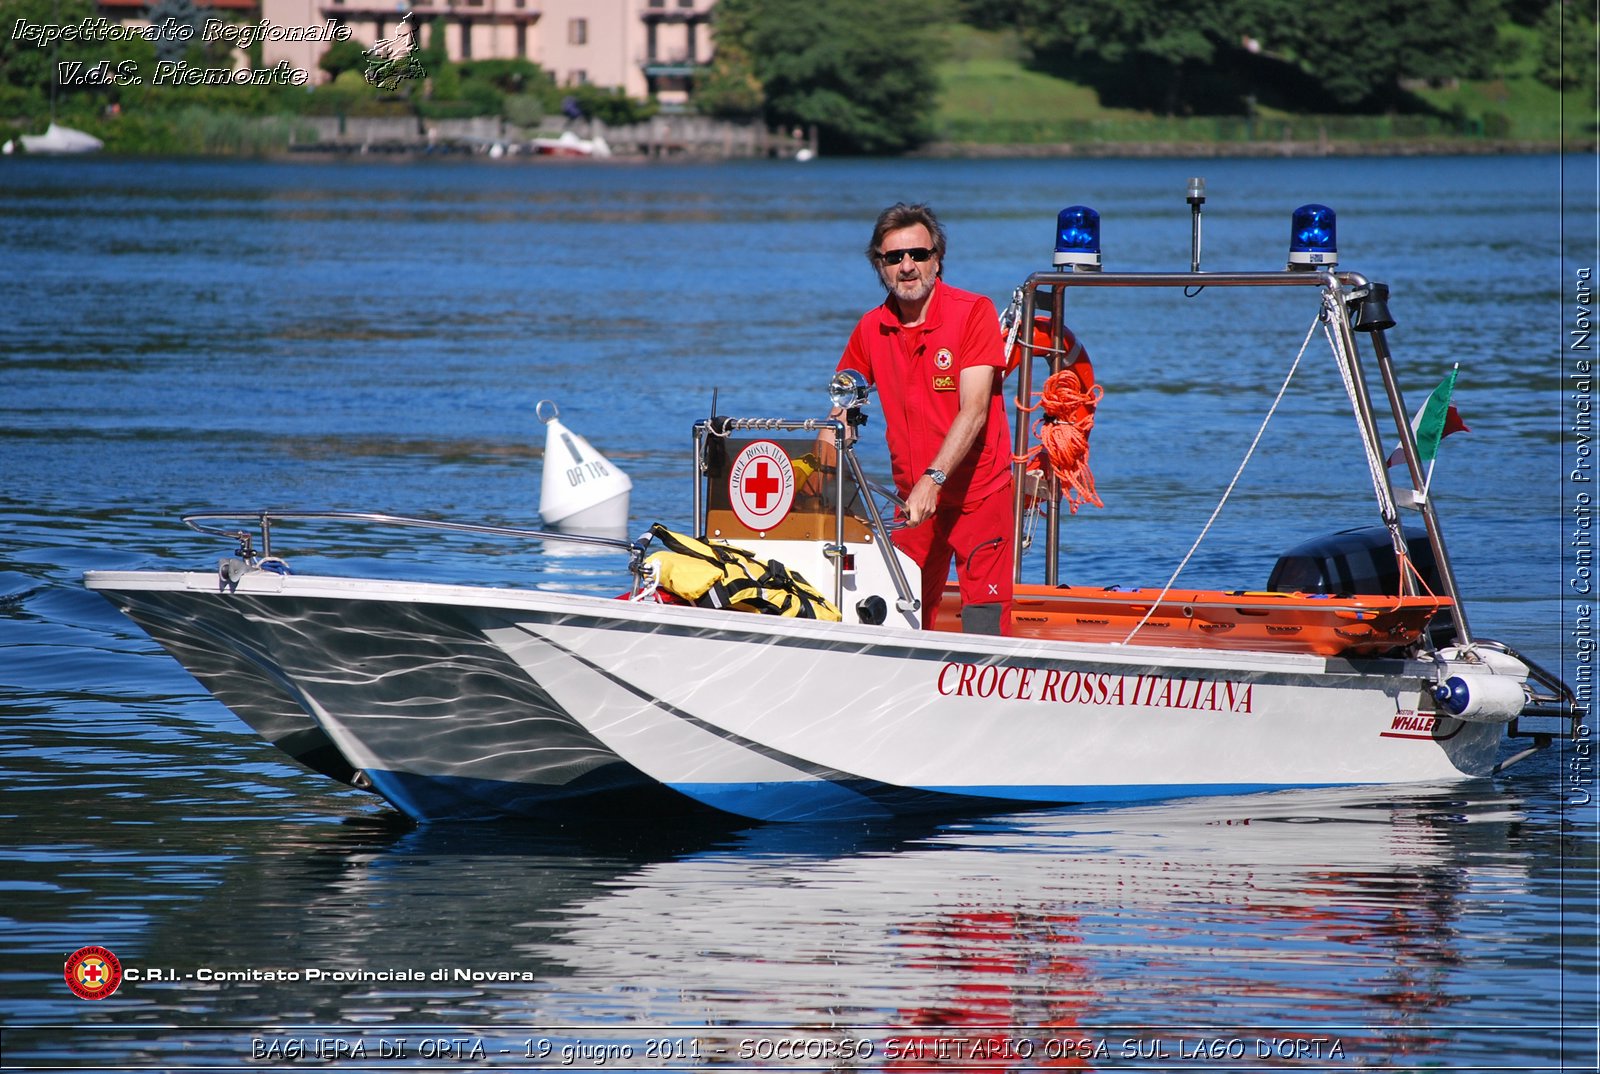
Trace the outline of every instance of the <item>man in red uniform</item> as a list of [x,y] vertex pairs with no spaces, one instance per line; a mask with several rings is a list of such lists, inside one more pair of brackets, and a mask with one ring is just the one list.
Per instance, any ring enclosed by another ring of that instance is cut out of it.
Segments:
[[1003,345],[996,309],[987,298],[954,288],[941,280],[947,236],[928,206],[899,203],[880,213],[866,252],[888,293],[884,303],[864,315],[851,335],[838,367],[857,369],[876,385],[883,411],[895,485],[906,504],[906,527],[894,533],[895,544],[922,568],[922,627],[932,629],[953,556],[962,595],[962,629],[973,633],[1006,634],[1012,600],[1013,567],[1011,437],[1001,392]]

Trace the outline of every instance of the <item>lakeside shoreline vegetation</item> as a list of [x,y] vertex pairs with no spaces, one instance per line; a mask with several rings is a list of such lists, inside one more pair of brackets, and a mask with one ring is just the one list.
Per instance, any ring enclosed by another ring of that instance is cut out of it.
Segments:
[[[1117,153],[1291,151],[1427,152],[1591,146],[1596,143],[1594,20],[1576,0],[1391,0],[1358,19],[1284,0],[1114,0],[720,0],[714,10],[717,54],[696,80],[694,102],[701,113],[732,122],[815,130],[824,154]],[[155,0],[148,16],[157,33],[42,43],[18,32],[28,26],[73,25],[97,18],[92,0],[0,0],[0,139],[42,131],[52,117],[103,139],[108,153],[134,155],[271,155],[312,139],[306,117],[411,116],[422,133],[429,120],[489,116],[529,132],[573,97],[585,116],[619,126],[650,118],[658,106],[592,86],[559,88],[548,73],[524,59],[446,62],[441,42],[429,39],[418,54],[428,77],[382,93],[366,83],[364,46],[349,40],[333,44],[306,83],[204,84],[169,72],[226,71],[240,61],[235,42],[194,32],[222,14],[185,0]],[[248,66],[260,66],[260,41],[245,50]]]

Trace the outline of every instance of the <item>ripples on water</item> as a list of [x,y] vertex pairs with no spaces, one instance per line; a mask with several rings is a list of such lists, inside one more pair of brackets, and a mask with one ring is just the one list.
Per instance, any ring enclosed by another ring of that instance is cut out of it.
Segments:
[[[638,1045],[652,1026],[680,1026],[709,1056],[753,1025],[802,1025],[823,1036],[872,1038],[879,1067],[892,1040],[1008,1025],[1171,1052],[1184,1041],[1323,1034],[1363,1065],[1480,1068],[1592,1057],[1594,1016],[1594,815],[1563,800],[1564,755],[1547,754],[1490,783],[1367,791],[1299,792],[1127,809],[1029,814],[885,828],[402,828],[370,797],[289,768],[78,578],[85,569],[207,565],[228,550],[175,525],[183,509],[269,505],[393,511],[529,525],[536,519],[541,397],[635,478],[634,521],[682,518],[688,427],[719,387],[723,413],[819,414],[819,390],[874,283],[857,252],[875,210],[899,197],[930,199],[952,228],[951,280],[1003,301],[1029,269],[1046,264],[1054,211],[1081,200],[1103,212],[1109,267],[1178,268],[1188,260],[1187,174],[1208,176],[1207,267],[1278,268],[1291,208],[1312,200],[1338,207],[1345,264],[1395,287],[1393,343],[1412,406],[1460,359],[1459,404],[1474,434],[1449,440],[1435,480],[1477,627],[1557,666],[1563,654],[1557,380],[1525,359],[1558,338],[1543,320],[1565,292],[1540,235],[1554,235],[1554,160],[1499,161],[954,163],[577,168],[7,162],[0,174],[0,248],[8,297],[0,328],[0,811],[9,821],[0,857],[1,980],[8,1060],[98,1065],[244,1064],[255,1027],[470,1028],[514,1050],[541,1027],[597,1026]],[[1122,294],[1072,308],[1108,392],[1093,439],[1104,509],[1069,522],[1069,579],[1159,584],[1209,512],[1306,332],[1315,309],[1276,299],[1270,330],[1211,292],[1149,305]],[[1190,581],[1254,588],[1288,543],[1370,518],[1334,375],[1318,340]],[[493,584],[605,583],[590,561],[401,532],[320,532],[287,550],[298,566]],[[132,982],[98,1005],[74,1000],[59,978],[65,954],[93,942],[142,968],[527,971],[517,983]]]

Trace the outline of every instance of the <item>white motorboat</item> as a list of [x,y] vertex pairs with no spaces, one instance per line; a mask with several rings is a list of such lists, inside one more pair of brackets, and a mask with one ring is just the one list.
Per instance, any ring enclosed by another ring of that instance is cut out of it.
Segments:
[[543,136],[530,139],[527,146],[534,155],[554,157],[605,159],[612,157],[611,148],[603,136],[583,137],[569,129],[554,137]]
[[[713,417],[693,425],[694,502],[687,531],[740,547],[816,582],[839,618],[733,610],[722,587],[688,598],[667,593],[667,563],[650,554],[653,536],[624,540],[377,515],[271,511],[209,512],[185,517],[190,527],[238,542],[216,572],[90,571],[85,581],[127,613],[259,733],[309,767],[374,790],[415,820],[622,810],[653,815],[666,803],[690,804],[763,820],[859,819],[928,811],[1135,801],[1301,787],[1434,781],[1487,776],[1574,730],[1579,710],[1568,687],[1510,648],[1471,633],[1386,343],[1387,287],[1337,267],[1331,225],[1311,212],[1283,272],[1199,272],[1198,205],[1191,272],[1099,272],[1097,217],[1077,206],[1058,221],[1058,268],[1028,276],[1006,315],[1010,344],[1031,354],[1016,371],[1017,456],[1025,454],[1034,365],[1063,366],[1066,294],[1105,287],[1286,289],[1303,294],[1340,373],[1372,479],[1380,527],[1296,548],[1284,584],[1263,591],[1059,586],[1056,572],[1061,476],[1046,464],[1044,581],[1021,581],[1007,637],[918,630],[917,569],[892,548],[879,490],[868,481],[846,433],[868,398],[864,382],[842,373],[829,387],[847,420]],[[274,527],[317,519],[428,527],[525,541],[572,542],[618,556],[618,588],[602,594],[296,574],[273,550]],[[1413,534],[1401,522],[1375,414],[1391,413],[1412,483],[1400,493],[1424,523]],[[1366,334],[1383,383],[1382,408],[1368,390],[1357,345]],[[1018,464],[1017,547],[1029,516],[1023,490],[1035,487]],[[1530,748],[1502,761],[1507,734],[1530,738]],[[1352,576],[1350,564],[1387,560],[1388,570]],[[763,583],[781,590],[785,572],[769,572]]]

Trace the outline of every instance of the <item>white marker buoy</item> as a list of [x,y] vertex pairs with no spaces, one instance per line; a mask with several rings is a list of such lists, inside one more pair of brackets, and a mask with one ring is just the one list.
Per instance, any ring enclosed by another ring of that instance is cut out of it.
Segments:
[[537,405],[536,413],[547,429],[539,507],[544,524],[560,530],[607,536],[624,535],[627,530],[632,483],[630,478],[591,446],[584,438],[565,427],[559,419],[559,410],[552,401],[544,400]]

